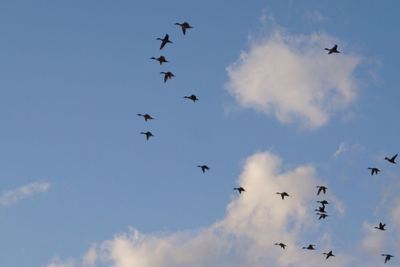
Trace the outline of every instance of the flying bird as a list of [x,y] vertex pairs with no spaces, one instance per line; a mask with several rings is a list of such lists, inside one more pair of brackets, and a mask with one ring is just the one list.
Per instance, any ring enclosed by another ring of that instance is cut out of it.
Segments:
[[316,186],[318,189],[317,194],[318,196],[321,192],[325,194],[326,194],[327,187],[323,186]]
[[147,113],[143,114],[139,113],[136,115],[141,116],[142,116],[146,122],[149,120],[153,120],[154,118],[148,114]]
[[318,215],[319,215],[318,221],[319,220],[324,219],[329,216],[327,215],[329,214],[323,213],[316,213]]
[[388,254],[382,254],[380,255],[385,257],[384,263],[386,263],[393,257],[395,256]]
[[327,200],[323,200],[321,201],[315,201],[318,203],[322,204],[322,206],[324,206],[328,204],[329,204]]
[[192,28],[193,28],[188,22],[184,22],[182,23],[175,23],[175,25],[179,25],[181,28],[184,35],[186,34],[186,30]]
[[380,221],[379,225],[374,227],[376,229],[384,231],[387,230],[385,228],[386,224],[384,224],[381,222]]
[[164,56],[159,56],[158,58],[154,57],[149,58],[157,61],[158,61],[161,66],[163,64],[161,63],[166,63],[168,62]]
[[182,97],[193,101],[194,103],[199,100],[197,96],[193,94],[189,96],[186,96]]
[[326,213],[324,204],[323,206],[319,207],[317,207],[319,208],[314,210],[320,213]]
[[315,245],[311,244],[310,244],[306,247],[302,247],[302,249],[313,250],[315,250]]
[[156,39],[161,41],[160,51],[167,43],[172,43],[169,39],[169,35],[167,34],[163,37],[165,38],[158,38]]
[[370,167],[367,169],[371,170],[371,176],[375,175],[374,174],[378,175],[378,174],[380,171],[381,170],[375,167]]
[[341,52],[337,50],[338,47],[336,43],[332,48],[325,48],[325,50],[329,51],[328,54],[336,53],[340,53]]
[[209,171],[209,167],[206,165],[198,165],[197,167],[201,168],[202,172],[205,173],[207,171]]
[[396,164],[395,160],[398,154],[395,155],[390,158],[386,157],[385,156],[385,160],[386,160],[391,163],[394,164]]
[[144,134],[146,136],[146,140],[149,140],[151,136],[152,138],[154,135],[149,131],[145,132],[140,132],[140,134]]
[[287,192],[283,192],[279,193],[281,192],[277,192],[275,193],[281,195],[282,200],[284,200],[284,197],[289,197],[290,196]]
[[282,249],[285,249],[287,245],[283,243],[275,243],[274,245],[280,246]]
[[169,71],[167,72],[160,72],[160,74],[164,74],[164,83],[169,79],[173,79],[171,78],[176,76],[171,72]]
[[328,259],[330,257],[335,257],[335,256],[332,252],[332,251],[327,252],[329,253],[324,253],[322,254],[326,255],[326,259]]
[[242,187],[236,187],[238,188],[233,188],[233,190],[237,190],[239,193],[240,194],[243,192],[245,192],[245,189]]

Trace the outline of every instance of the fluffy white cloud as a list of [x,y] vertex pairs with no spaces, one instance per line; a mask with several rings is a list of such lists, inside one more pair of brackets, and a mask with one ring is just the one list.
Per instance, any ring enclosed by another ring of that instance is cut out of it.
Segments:
[[327,55],[323,48],[332,46],[337,43],[336,39],[325,34],[297,35],[292,35],[276,30],[266,38],[252,43],[248,52],[242,52],[238,60],[227,68],[229,79],[226,88],[234,97],[241,106],[253,108],[266,114],[274,116],[283,124],[297,124],[302,128],[315,129],[326,124],[334,113],[346,107],[355,100],[357,93],[357,88],[353,73],[359,63],[360,59],[347,53]]
[[[181,267],[185,266],[200,267],[208,266],[213,267],[241,267],[245,266],[264,267],[296,266],[300,267],[333,266],[346,266],[352,259],[331,247],[328,233],[319,233],[319,226],[324,221],[318,221],[313,211],[316,207],[316,185],[321,183],[316,176],[316,172],[312,165],[299,166],[291,170],[283,170],[281,159],[270,152],[256,154],[248,158],[244,165],[244,169],[238,180],[238,184],[247,190],[240,195],[236,194],[228,206],[226,216],[221,220],[208,227],[201,229],[160,235],[150,234],[143,234],[133,228],[127,233],[117,234],[110,240],[105,241],[91,247],[84,257],[84,262],[89,263],[95,266],[95,262],[101,266],[124,267]],[[326,261],[322,253],[333,249],[337,257]],[[311,243],[317,244],[317,251],[308,251],[301,248]],[[276,192],[287,191],[291,196],[283,201]],[[273,244],[281,241],[289,246],[284,250]],[[304,238],[318,234],[318,238],[311,240]],[[328,192],[328,200],[332,196],[332,192]]]
[[32,195],[39,193],[47,192],[50,188],[50,184],[45,182],[36,182],[22,186],[18,188],[7,191],[0,195],[0,205],[3,206],[7,206]]

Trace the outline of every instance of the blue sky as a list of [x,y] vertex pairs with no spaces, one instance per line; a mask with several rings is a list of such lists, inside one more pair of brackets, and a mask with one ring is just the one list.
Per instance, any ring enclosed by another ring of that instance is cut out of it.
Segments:
[[[132,1],[3,1],[0,5],[0,67],[1,177],[0,206],[1,220],[0,265],[17,267],[146,266],[319,266],[324,260],[320,254],[331,249],[337,254],[326,266],[363,266],[383,264],[381,253],[396,253],[399,249],[400,210],[396,208],[400,202],[399,168],[384,161],[383,157],[399,153],[398,137],[400,129],[395,120],[400,97],[397,80],[400,38],[397,28],[399,4],[392,1],[337,2],[317,1],[254,1],[247,3],[236,1],[220,1],[149,1],[140,3]],[[312,211],[316,206],[315,186],[319,183],[328,185],[329,218],[319,222]],[[318,251],[309,257],[295,247],[317,242]],[[194,26],[184,37],[174,23],[187,21]],[[276,199],[275,190],[295,192],[286,203]],[[173,42],[160,51],[158,37],[163,37],[168,32]],[[328,56],[323,48],[331,46],[338,43],[341,54]],[[371,230],[379,221],[388,222],[388,231],[381,233]],[[231,188],[245,183],[249,190],[239,198]],[[160,66],[149,58],[163,54],[170,62]],[[160,71],[171,71],[177,76],[164,84]],[[272,244],[281,241],[288,242],[289,251],[281,252]],[[146,123],[136,113],[149,113],[157,119]],[[150,130],[156,135],[148,143],[139,132]],[[383,171],[373,178],[366,169],[375,165]],[[201,99],[195,104],[181,97],[194,93]],[[197,168],[198,164],[208,164],[211,170],[204,174]],[[399,265],[394,257],[388,264]],[[248,249],[253,255],[239,252]],[[265,223],[271,230],[261,228]]]

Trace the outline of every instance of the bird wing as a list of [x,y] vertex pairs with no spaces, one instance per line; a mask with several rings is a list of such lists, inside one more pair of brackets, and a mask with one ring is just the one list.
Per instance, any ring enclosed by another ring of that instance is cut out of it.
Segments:
[[393,162],[395,160],[398,155],[397,153],[396,155],[394,155],[391,159]]
[[182,26],[181,29],[182,27],[182,31],[185,36],[186,32],[186,27]]
[[332,49],[333,50],[337,50],[338,46],[339,45],[334,45]]

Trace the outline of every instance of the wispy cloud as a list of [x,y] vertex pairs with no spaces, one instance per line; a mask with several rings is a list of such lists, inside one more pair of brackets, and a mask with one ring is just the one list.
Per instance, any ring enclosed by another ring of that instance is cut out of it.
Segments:
[[50,189],[50,184],[46,182],[35,182],[20,187],[15,189],[10,190],[5,192],[0,195],[0,206],[7,206],[25,198],[26,198],[35,194],[46,192]]
[[71,259],[72,260],[63,261],[61,260],[57,257],[56,257],[52,259],[52,261],[45,267],[76,267],[75,261]]
[[339,110],[346,108],[357,98],[357,85],[353,73],[360,62],[359,58],[348,53],[329,55],[323,49],[339,42],[337,38],[324,34],[317,33],[309,35],[292,35],[282,30],[275,29],[267,37],[260,40],[253,40],[248,51],[242,52],[238,60],[227,68],[229,79],[226,88],[242,107],[253,108],[277,119],[283,124],[294,124],[306,129],[315,129],[327,124],[332,116]]
[[324,22],[328,20],[328,18],[320,13],[318,10],[313,10],[315,11],[309,11],[305,13],[305,18],[310,21],[319,23]]

